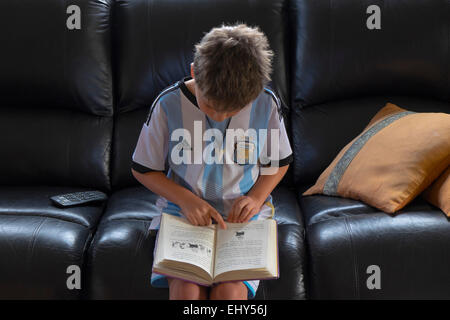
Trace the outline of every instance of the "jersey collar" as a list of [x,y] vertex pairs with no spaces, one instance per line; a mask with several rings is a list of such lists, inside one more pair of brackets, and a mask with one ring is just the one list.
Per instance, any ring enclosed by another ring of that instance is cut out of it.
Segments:
[[194,105],[198,108],[199,108],[196,97],[187,87],[185,83],[187,81],[192,79],[192,77],[191,76],[187,76],[178,82],[181,90],[188,100]]

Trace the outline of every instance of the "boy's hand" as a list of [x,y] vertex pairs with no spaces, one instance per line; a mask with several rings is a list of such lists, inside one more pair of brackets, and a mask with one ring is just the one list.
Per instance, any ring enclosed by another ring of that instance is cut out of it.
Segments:
[[226,225],[220,213],[215,210],[209,203],[202,199],[196,196],[191,197],[180,206],[183,213],[190,223],[194,225],[204,226],[212,224],[211,217],[224,229],[226,229]]
[[263,202],[254,198],[250,196],[242,196],[234,200],[231,210],[228,215],[227,221],[229,222],[240,223],[249,221],[253,216],[259,212]]

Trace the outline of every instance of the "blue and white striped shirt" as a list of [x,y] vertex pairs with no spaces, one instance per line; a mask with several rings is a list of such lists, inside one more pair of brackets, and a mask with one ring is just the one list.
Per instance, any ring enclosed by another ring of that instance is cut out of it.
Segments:
[[[221,122],[217,122],[209,118],[204,112],[199,109],[195,96],[190,92],[185,83],[191,77],[185,77],[160,93],[153,103],[140,133],[137,144],[132,156],[132,168],[141,173],[152,171],[164,171],[168,165],[167,177],[188,189],[198,196],[207,201],[226,218],[234,200],[238,197],[246,194],[252,187],[261,173],[261,162],[251,162],[238,163],[237,158],[233,156],[233,162],[209,163],[197,159],[205,159],[204,150],[215,141],[202,139],[200,151],[193,147],[194,135],[200,133],[202,137],[207,129],[216,128],[226,136],[231,129],[243,129],[244,135],[237,138],[235,146],[254,147],[255,154],[260,161],[262,154],[267,154],[269,160],[274,159],[279,160],[277,167],[289,164],[292,160],[292,152],[282,117],[279,113],[279,101],[275,94],[268,88],[264,88],[258,97],[233,116]],[[156,205],[162,211],[179,215],[181,210],[177,205],[160,196]],[[258,215],[265,215],[269,217],[273,215],[273,208],[270,195]],[[278,153],[271,149],[271,129],[278,130]],[[251,127],[259,133],[261,129],[266,129],[267,134],[254,139],[244,134]],[[188,134],[181,137],[173,138],[176,129],[185,129]],[[188,163],[176,161],[173,155],[183,157]],[[159,219],[153,219],[152,228],[159,226]],[[196,123],[198,129],[194,129]],[[201,123],[200,132],[198,130]],[[224,141],[222,147],[226,145]]]

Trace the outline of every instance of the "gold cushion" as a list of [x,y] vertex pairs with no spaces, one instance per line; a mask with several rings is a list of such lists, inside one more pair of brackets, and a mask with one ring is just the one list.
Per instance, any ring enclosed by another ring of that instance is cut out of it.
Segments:
[[329,166],[320,176],[315,184],[302,195],[323,194],[344,197],[362,201],[385,212],[392,213],[401,209],[429,186],[450,164],[450,115],[445,113],[417,113],[408,111],[388,102],[372,119],[362,133],[343,148]]
[[427,188],[423,194],[424,198],[432,204],[438,207],[450,218],[450,166],[439,177],[435,182],[433,182],[431,186]]

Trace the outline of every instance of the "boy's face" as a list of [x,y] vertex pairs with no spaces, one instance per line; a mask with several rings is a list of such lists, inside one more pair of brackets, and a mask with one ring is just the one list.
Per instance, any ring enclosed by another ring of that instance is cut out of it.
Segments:
[[[216,111],[208,100],[204,97],[199,89],[195,83],[195,94],[199,108],[204,112],[207,116],[215,121],[221,122],[228,118],[233,116],[239,112],[241,110],[231,111],[232,112],[224,111],[226,112],[220,111]],[[194,80],[194,78],[193,63],[191,63],[191,75]]]

